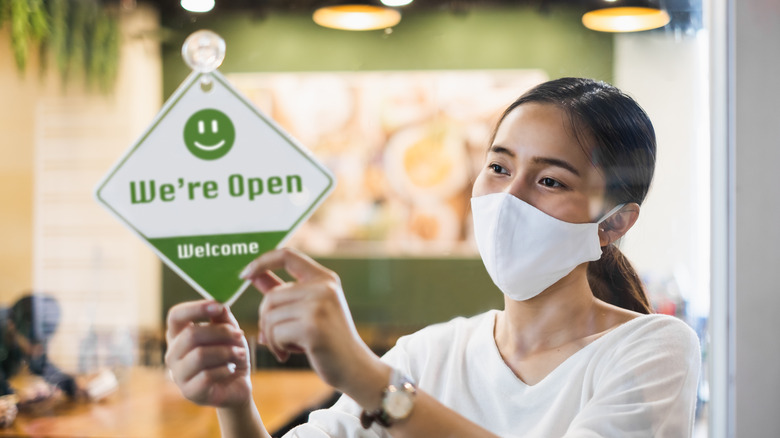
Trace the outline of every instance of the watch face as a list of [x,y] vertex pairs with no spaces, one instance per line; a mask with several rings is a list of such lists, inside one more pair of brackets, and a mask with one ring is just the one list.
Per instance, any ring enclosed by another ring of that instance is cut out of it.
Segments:
[[412,410],[413,404],[413,399],[414,395],[408,392],[395,390],[396,391],[389,391],[386,395],[383,401],[383,407],[386,413],[392,418],[398,420],[406,418]]

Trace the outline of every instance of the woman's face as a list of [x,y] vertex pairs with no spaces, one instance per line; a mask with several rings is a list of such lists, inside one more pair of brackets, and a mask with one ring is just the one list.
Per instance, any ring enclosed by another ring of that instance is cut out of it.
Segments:
[[498,128],[495,139],[488,152],[485,163],[473,186],[473,196],[502,192],[511,194],[553,217],[570,223],[582,223],[595,221],[610,206],[604,205],[605,181],[602,174],[592,163],[575,137],[567,115],[557,107],[551,104],[527,103],[519,106],[506,116]]

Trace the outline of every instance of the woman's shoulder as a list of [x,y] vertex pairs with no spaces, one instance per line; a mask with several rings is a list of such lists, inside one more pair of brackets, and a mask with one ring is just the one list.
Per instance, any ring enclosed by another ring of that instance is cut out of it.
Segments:
[[672,316],[660,314],[648,314],[638,316],[620,325],[604,336],[601,343],[601,351],[611,351],[614,357],[628,360],[635,358],[653,356],[664,356],[691,361],[698,361],[700,356],[700,344],[699,339],[694,330],[685,322],[679,318]]
[[636,317],[624,323],[616,328],[616,330],[622,329],[625,335],[658,337],[668,339],[669,337],[686,341],[694,341],[698,343],[698,338],[694,330],[684,321],[678,317],[662,314],[644,314]]

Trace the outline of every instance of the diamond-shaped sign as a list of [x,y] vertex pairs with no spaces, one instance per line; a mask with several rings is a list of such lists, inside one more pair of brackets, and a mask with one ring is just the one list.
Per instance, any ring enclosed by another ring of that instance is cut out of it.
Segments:
[[215,72],[191,74],[167,102],[149,128],[112,169],[96,189],[96,198],[151,246],[163,261],[205,297],[231,304],[249,284],[237,278],[241,269],[259,255],[282,244],[325,198],[334,186],[333,175],[305,149],[232,87],[222,75]]

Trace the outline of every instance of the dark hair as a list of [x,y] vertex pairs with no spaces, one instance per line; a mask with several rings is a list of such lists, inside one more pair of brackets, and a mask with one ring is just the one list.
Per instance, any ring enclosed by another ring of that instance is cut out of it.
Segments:
[[[542,103],[555,105],[568,115],[575,137],[592,162],[603,174],[606,181],[605,199],[609,204],[634,203],[641,205],[647,194],[652,180],[655,166],[656,142],[653,126],[644,110],[630,97],[615,87],[603,82],[588,79],[567,77],[545,82],[529,90],[507,108],[500,118],[496,128],[513,109],[525,103]],[[651,313],[651,308],[640,279],[628,260],[615,245],[607,245],[599,261],[589,263],[587,271],[589,285],[597,298],[617,306],[642,313]]]
[[21,297],[12,307],[10,311],[10,316],[16,328],[17,332],[29,340],[34,343],[39,343],[49,340],[53,335],[59,324],[61,313],[60,305],[54,297],[48,295],[35,293]]

